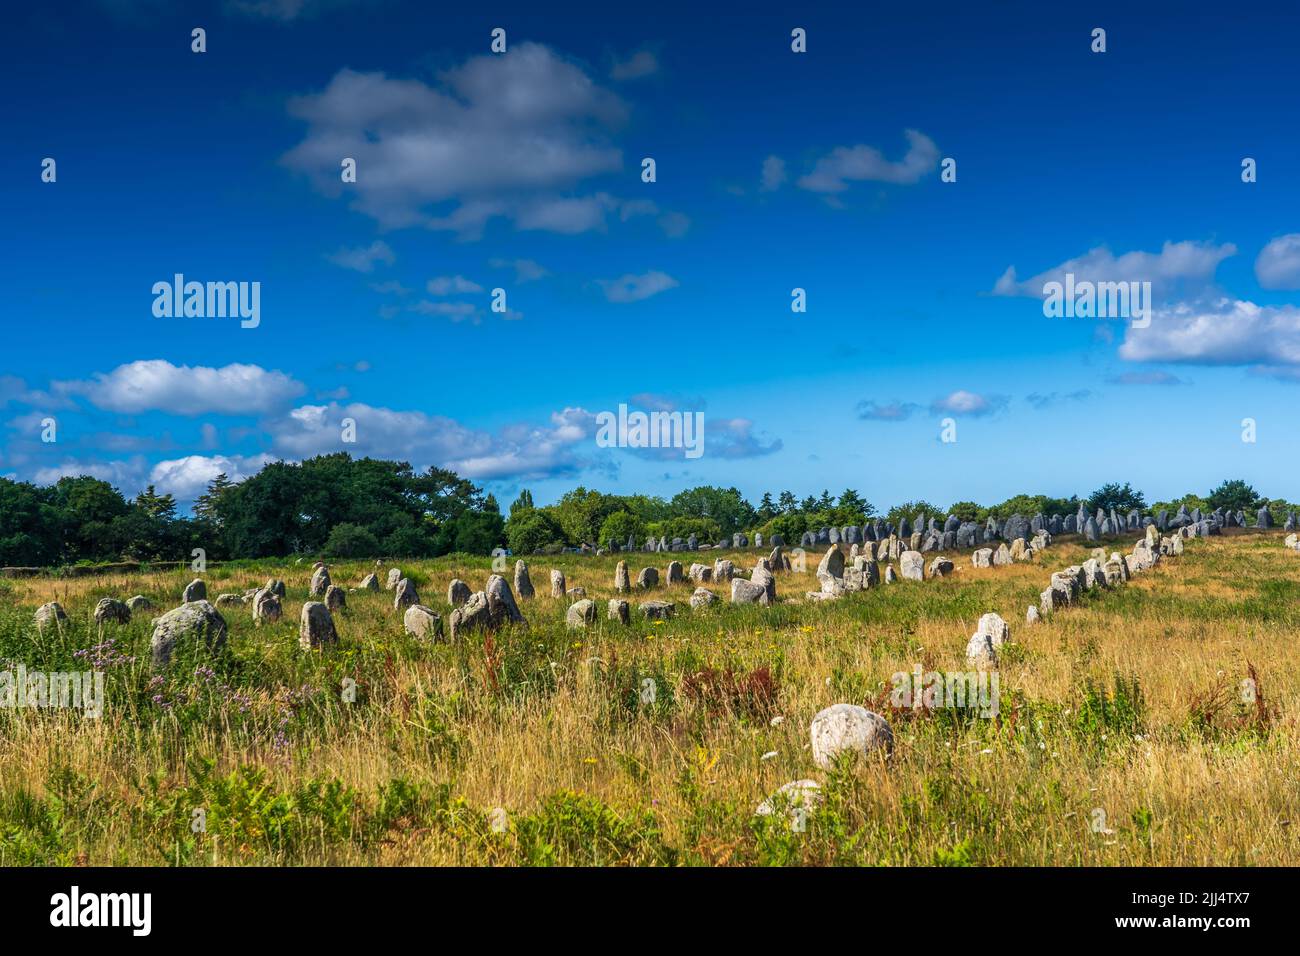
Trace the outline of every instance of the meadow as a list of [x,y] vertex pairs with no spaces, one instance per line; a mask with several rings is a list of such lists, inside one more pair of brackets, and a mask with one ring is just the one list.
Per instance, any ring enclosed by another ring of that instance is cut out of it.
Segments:
[[[289,589],[282,621],[254,626],[250,607],[221,609],[230,632],[225,654],[153,674],[149,665],[150,618],[178,604],[191,570],[0,579],[0,669],[105,672],[106,709],[97,720],[72,710],[0,708],[0,864],[5,865],[1287,865],[1299,860],[1300,755],[1294,702],[1300,689],[1300,554],[1282,547],[1282,533],[1237,532],[1188,542],[1184,554],[1028,627],[1024,617],[1053,571],[1085,560],[1092,549],[1065,535],[1028,563],[973,569],[969,553],[948,553],[958,568],[949,578],[893,583],[828,602],[803,598],[818,587],[813,571],[777,574],[778,602],[769,607],[728,604],[729,586],[708,584],[724,601],[692,611],[693,581],[632,595],[632,623],[605,620],[619,555],[528,557],[536,598],[518,601],[528,624],[436,643],[407,636],[390,591],[350,593],[335,618],[340,644],[320,652],[298,647],[298,610],[307,597],[312,560],[231,562],[204,573],[210,599],[282,578]],[[966,671],[965,644],[988,610],[1011,622],[1013,645],[1000,656],[1000,713],[990,720],[968,710],[891,710],[891,675],[901,671]],[[892,755],[845,760],[823,772],[811,760],[808,723],[820,709],[839,702],[860,703],[890,720],[896,744]],[[447,624],[447,584],[458,577],[480,590],[492,559],[455,555],[426,561],[331,563],[333,582],[355,588],[365,574],[399,567]],[[798,830],[781,814],[757,818],[754,808],[784,782],[818,780],[826,800]],[[569,598],[550,597],[551,567],[598,602],[599,621],[586,631],[565,627]],[[98,598],[147,596],[157,608],[123,625],[96,626],[91,615]],[[763,551],[626,555],[633,578],[642,566],[728,557],[746,572]],[[677,617],[654,623],[637,614],[638,599],[674,600]],[[34,609],[56,599],[68,610],[63,628],[36,629]],[[1129,552],[1136,533],[1105,546]]]

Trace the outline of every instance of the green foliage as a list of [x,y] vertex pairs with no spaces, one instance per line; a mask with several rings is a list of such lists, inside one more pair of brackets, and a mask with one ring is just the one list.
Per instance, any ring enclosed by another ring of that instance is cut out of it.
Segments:
[[553,516],[549,508],[513,512],[505,524],[505,534],[508,547],[513,554],[522,555],[532,554],[553,544],[562,544],[564,540],[564,532]]
[[670,519],[652,523],[647,528],[648,533],[657,537],[667,536],[670,541],[677,536],[687,541],[691,534],[695,534],[700,543],[714,543],[721,539],[722,532],[718,522],[707,518],[685,517],[675,517]]
[[630,534],[639,541],[645,533],[645,526],[641,519],[630,511],[620,510],[608,516],[602,524],[599,533],[598,541],[599,545],[604,546],[612,540],[619,545],[625,544]]
[[957,517],[960,521],[975,522],[983,520],[987,515],[987,511],[978,504],[970,501],[960,501],[949,505],[948,514]]
[[345,522],[337,525],[332,529],[323,549],[325,555],[338,558],[364,558],[377,556],[380,551],[380,543],[374,534],[366,528],[352,523]]
[[1245,480],[1226,480],[1210,492],[1209,496],[1204,500],[1211,511],[1217,508],[1234,511],[1240,510],[1249,511],[1257,509],[1260,505],[1262,498]]
[[1136,509],[1146,509],[1145,496],[1139,491],[1134,490],[1128,482],[1122,483],[1112,482],[1104,485],[1089,496],[1088,502],[1089,510],[1094,511],[1099,508],[1108,512],[1113,509],[1120,514]]
[[901,518],[906,517],[911,524],[919,514],[923,514],[927,520],[931,515],[941,520],[945,517],[946,513],[937,506],[923,500],[916,500],[903,503],[895,506],[888,511],[885,518],[897,528]]

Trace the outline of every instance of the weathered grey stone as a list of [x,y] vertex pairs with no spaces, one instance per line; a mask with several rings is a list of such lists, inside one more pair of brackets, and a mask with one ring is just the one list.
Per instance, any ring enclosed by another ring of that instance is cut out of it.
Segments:
[[395,589],[403,578],[403,574],[399,568],[392,568],[387,572],[386,585],[386,589],[391,590]]
[[420,603],[416,587],[413,582],[406,578],[401,578],[395,588],[394,609],[401,612],[407,607]]
[[219,653],[225,646],[227,634],[226,622],[217,610],[204,599],[186,603],[154,619],[151,641],[151,662],[155,669],[166,667],[178,651],[186,653],[202,649],[210,654]]
[[207,599],[207,591],[205,582],[200,579],[194,579],[186,587],[183,592],[182,599],[182,603],[188,603]]
[[666,579],[666,583],[670,586],[682,583],[684,579],[682,564],[677,561],[670,561],[667,566],[665,575]]
[[608,619],[618,622],[625,625],[629,623],[630,619],[630,606],[628,600],[616,599],[611,599],[608,603]]
[[1011,640],[1011,631],[1008,623],[995,612],[989,612],[980,617],[977,627],[977,633],[986,634],[990,639],[995,650],[1000,648]]
[[521,599],[530,599],[534,597],[535,591],[530,579],[527,564],[522,560],[517,560],[514,571],[515,591]]
[[902,578],[906,580],[914,580],[919,581],[924,579],[924,558],[921,553],[913,551],[906,551],[899,557],[899,567]]
[[1038,624],[1041,618],[1039,608],[1034,605],[1030,605],[1027,610],[1026,619],[1026,625]]
[[690,605],[692,609],[698,609],[710,606],[718,602],[719,598],[715,593],[708,589],[703,587],[699,587],[694,590],[689,601]]
[[930,577],[946,577],[954,571],[954,565],[952,561],[943,556],[938,556],[930,562],[927,572]]
[[565,596],[566,592],[566,585],[564,573],[557,569],[551,569],[550,573],[551,585],[551,596],[554,598],[561,598]]
[[258,591],[252,602],[252,618],[255,623],[265,622],[272,623],[280,620],[282,613],[281,600],[274,592],[264,588]]
[[454,607],[458,607],[466,602],[472,594],[471,590],[465,582],[457,578],[452,580],[448,586],[447,597],[448,604]]
[[132,613],[126,603],[119,600],[105,597],[99,600],[94,611],[94,622],[101,625],[107,623],[124,624],[130,623]]
[[838,755],[844,753],[866,755],[877,751],[892,752],[894,740],[891,728],[883,717],[858,705],[839,703],[820,711],[812,720],[810,730],[813,758],[816,765],[823,769],[831,769]]
[[469,632],[488,630],[493,628],[492,616],[490,612],[486,592],[473,592],[468,599],[459,607],[453,610],[449,618],[450,637],[453,642]]
[[406,608],[403,619],[405,633],[414,637],[432,640],[442,639],[443,634],[443,626],[441,616],[433,609],[423,605],[417,604]]
[[708,582],[712,580],[713,570],[710,566],[697,563],[693,563],[688,570],[688,576],[692,582],[698,584]]
[[990,636],[981,632],[977,632],[971,636],[967,646],[966,653],[968,663],[980,671],[997,668],[997,653]]
[[804,779],[790,782],[783,785],[756,808],[755,816],[770,816],[779,812],[788,816],[793,827],[797,821],[801,822],[825,801],[815,780]]
[[233,593],[222,593],[216,598],[215,605],[218,609],[228,609],[243,606],[245,602],[242,595]]
[[751,573],[751,582],[764,587],[767,597],[767,602],[771,603],[776,601],[777,595],[775,578],[771,571],[762,567],[756,567]]
[[713,580],[718,583],[724,583],[733,579],[736,575],[736,570],[732,561],[720,558],[715,561],[713,568]]
[[154,609],[151,601],[142,595],[137,595],[128,599],[126,603],[129,609],[134,613],[141,613],[150,611]]
[[889,584],[895,583],[898,579],[898,576],[893,566],[889,564],[886,568],[884,575],[884,583]]
[[374,573],[369,573],[361,581],[359,587],[362,590],[379,592],[381,588],[378,578]]
[[331,612],[325,603],[310,601],[303,605],[300,616],[299,641],[300,647],[305,650],[320,648],[337,644],[338,638]]
[[566,612],[566,627],[570,629],[584,629],[595,624],[597,615],[595,602],[589,599],[582,599],[571,605]]
[[[621,594],[630,592],[631,587],[627,562],[620,560],[616,566],[614,580],[614,585],[616,592]],[[693,568],[699,566],[693,564]]]
[[328,567],[321,565],[315,569],[311,578],[309,586],[309,595],[315,597],[323,597],[329,587],[332,583]]
[[645,618],[651,620],[667,620],[673,618],[675,614],[675,605],[669,602],[653,600],[640,603],[639,608]]
[[770,604],[766,588],[760,584],[740,578],[734,578],[731,583],[731,603],[735,604],[754,603],[765,605]]
[[284,581],[279,579],[269,579],[262,589],[270,591],[282,600],[287,596],[286,587]]
[[982,548],[974,551],[972,555],[972,566],[978,568],[989,568],[993,566],[994,551],[989,548]]
[[647,590],[655,588],[659,585],[659,577],[658,570],[652,567],[642,568],[638,574],[636,587],[640,590]]
[[524,624],[525,620],[517,605],[509,584],[504,577],[498,574],[489,575],[484,591],[488,601],[489,612],[496,627],[507,622]]

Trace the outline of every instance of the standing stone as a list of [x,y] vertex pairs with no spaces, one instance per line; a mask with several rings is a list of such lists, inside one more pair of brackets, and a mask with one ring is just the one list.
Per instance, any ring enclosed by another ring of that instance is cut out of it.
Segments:
[[489,613],[495,626],[499,626],[504,622],[521,623],[525,620],[517,605],[510,587],[505,578],[497,574],[490,575],[485,587],[485,594],[487,598]]
[[440,615],[432,609],[423,605],[415,604],[406,609],[403,620],[405,633],[414,637],[432,640],[441,639],[443,632],[443,627]]
[[763,586],[766,592],[768,603],[775,602],[777,597],[775,578],[769,569],[761,567],[756,567],[751,574],[751,582]]
[[182,603],[188,603],[207,599],[207,590],[204,581],[200,579],[195,579],[186,586],[183,592],[182,599]]
[[589,599],[584,599],[578,601],[569,607],[566,613],[566,626],[570,629],[583,629],[592,626],[596,623],[596,607],[595,602]]
[[1274,525],[1273,519],[1268,507],[1264,506],[1259,509],[1257,513],[1257,527],[1261,529],[1271,529]]
[[302,649],[308,650],[337,644],[338,638],[333,619],[328,606],[321,602],[306,602],[302,607],[300,619],[299,644]]
[[720,558],[716,560],[713,569],[713,581],[720,583],[725,583],[735,577],[736,573],[735,567],[733,562],[729,560]]
[[401,578],[395,588],[394,609],[401,612],[407,607],[420,603],[415,585],[408,578]]
[[973,552],[972,557],[972,566],[978,568],[987,568],[992,567],[993,563],[994,551],[988,548],[982,548]]
[[954,569],[954,565],[952,561],[943,556],[938,556],[930,564],[928,568],[928,573],[930,577],[945,577],[952,573]]
[[361,590],[378,591],[381,589],[377,576],[373,573],[368,573],[362,580],[359,586]]
[[900,556],[899,561],[900,572],[903,579],[920,581],[924,579],[924,558],[921,553],[913,551],[906,551]]
[[554,598],[563,598],[566,593],[566,585],[564,573],[558,569],[551,569],[550,573],[551,583],[551,596]]
[[282,579],[269,579],[264,586],[264,590],[270,591],[282,600],[287,596],[286,586]]
[[657,587],[659,583],[659,575],[657,569],[648,567],[643,569],[638,573],[637,584],[638,590],[647,590]]
[[616,566],[614,581],[614,586],[617,594],[628,593],[631,589],[628,567],[626,561],[619,561]]
[[675,605],[670,602],[653,600],[644,602],[639,605],[640,610],[647,620],[669,620],[675,616]]
[[611,599],[608,603],[608,619],[625,625],[629,623],[630,619],[630,607],[628,601],[619,599]]
[[401,570],[397,568],[393,568],[389,570],[387,577],[386,589],[391,590],[395,589],[403,578]]
[[969,640],[966,651],[967,663],[979,670],[988,670],[997,668],[997,654],[989,635],[981,632],[976,632]]
[[282,613],[282,606],[279,597],[273,592],[267,589],[260,589],[252,601],[252,617],[255,623],[273,623],[280,620]]
[[514,587],[520,599],[530,599],[534,597],[535,591],[530,579],[527,564],[522,560],[517,560],[514,571]]
[[884,571],[884,582],[887,584],[893,584],[898,580],[898,576],[893,566],[889,564]]
[[472,593],[468,585],[463,581],[459,579],[453,579],[448,586],[447,599],[448,604],[454,607],[458,607],[468,601]]
[[323,597],[328,588],[332,582],[327,566],[322,565],[316,568],[312,575],[309,587],[309,594],[314,597]]
[[324,602],[331,612],[346,608],[346,594],[342,588],[336,585],[331,584],[326,590],[324,597]]
[[451,641],[456,642],[462,635],[475,631],[490,629],[493,624],[487,596],[484,592],[473,592],[463,605],[452,611],[449,620]]
[[710,606],[719,600],[716,594],[707,588],[701,587],[697,587],[693,593],[689,602],[692,609],[699,609]]
[[131,622],[131,612],[127,605],[122,601],[106,597],[100,600],[97,604],[94,611],[94,623],[101,625],[106,623],[127,624]]
[[687,549],[690,551],[694,551],[698,550],[699,544],[697,536],[692,532],[687,541]]
[[141,595],[137,595],[128,599],[126,603],[129,609],[134,613],[142,613],[153,610],[153,605],[147,598]]
[[1026,625],[1038,624],[1041,618],[1038,606],[1030,605],[1027,610],[1026,619]]
[[666,572],[666,582],[669,586],[682,583],[684,579],[683,568],[680,562],[676,561],[672,561],[667,565]]
[[154,668],[159,669],[167,666],[178,648],[186,651],[195,649],[200,645],[210,654],[219,653],[225,646],[227,631],[226,623],[218,611],[204,599],[183,604],[154,620],[151,641],[151,661]]

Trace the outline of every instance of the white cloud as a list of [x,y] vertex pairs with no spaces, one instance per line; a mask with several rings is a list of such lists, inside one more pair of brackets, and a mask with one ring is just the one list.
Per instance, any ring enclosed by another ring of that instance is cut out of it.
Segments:
[[760,190],[767,192],[774,191],[786,182],[788,177],[785,160],[772,154],[766,158],[762,164],[761,183]]
[[816,161],[813,170],[796,181],[799,188],[820,193],[839,193],[848,189],[852,181],[875,181],[899,184],[912,184],[937,167],[939,153],[936,144],[925,134],[909,129],[904,132],[910,146],[903,159],[897,162],[888,161],[878,148],[868,146],[838,147]]
[[275,460],[272,456],[264,454],[250,457],[218,455],[207,456],[192,455],[177,459],[160,461],[153,466],[149,474],[149,483],[154,485],[158,492],[172,494],[179,501],[191,501],[205,492],[209,483],[220,474],[225,473],[232,481],[240,481],[254,474],[271,461]]
[[515,281],[520,284],[531,281],[535,281],[550,275],[549,271],[533,260],[529,259],[520,259],[510,260],[499,258],[494,258],[488,263],[492,268],[497,269],[512,268],[515,272]]
[[1168,295],[1176,291],[1202,288],[1211,282],[1219,264],[1238,250],[1232,243],[1217,245],[1192,241],[1166,242],[1159,253],[1132,251],[1116,257],[1105,246],[1100,246],[1024,281],[1017,281],[1015,266],[1007,269],[994,286],[994,295],[1042,297],[1044,284],[1050,281],[1063,282],[1066,273],[1073,273],[1076,282],[1151,282],[1153,295]]
[[618,303],[629,303],[643,300],[670,289],[677,287],[679,283],[668,274],[653,270],[641,275],[626,274],[616,279],[596,280],[602,288],[608,301]]
[[1257,257],[1255,264],[1255,273],[1260,286],[1267,289],[1282,289],[1289,290],[1300,289],[1300,234],[1287,234],[1273,239],[1264,248]]
[[263,414],[285,406],[305,391],[304,385],[281,371],[269,371],[257,365],[232,364],[219,368],[200,366],[177,366],[165,360],[136,360],[120,366],[108,373],[97,373],[91,380],[54,382],[56,392],[83,396],[96,406],[109,411],[131,414],[155,410],[190,416],[208,413],[229,414]]
[[1129,327],[1118,354],[1125,360],[1143,362],[1183,362],[1213,365],[1300,365],[1300,309],[1294,306],[1260,306],[1248,301],[1220,298],[1206,303],[1179,303],[1169,308],[1157,310],[1147,328]]
[[1004,395],[983,395],[964,390],[956,390],[946,396],[935,400],[931,405],[931,412],[936,415],[947,414],[965,415],[972,417],[980,417],[994,414],[1007,406],[1008,400]]
[[478,309],[473,303],[457,302],[435,302],[427,300],[421,300],[411,304],[407,310],[422,314],[446,316],[458,320],[466,318],[477,314]]
[[395,255],[390,247],[381,240],[375,240],[370,246],[351,249],[344,248],[326,257],[331,262],[344,268],[364,273],[372,272],[376,263],[380,261],[390,266],[395,260]]
[[569,192],[593,177],[620,171],[623,155],[610,136],[625,120],[626,108],[617,96],[595,84],[583,70],[538,43],[515,44],[507,56],[482,55],[440,75],[438,85],[343,69],[321,92],[292,99],[289,112],[308,123],[306,137],[282,158],[285,165],[308,174],[323,192],[344,195],[338,176],[339,157],[350,156],[358,161],[358,182],[348,188],[356,208],[388,227],[417,225],[457,231],[466,237],[478,236],[489,219],[503,216],[525,229],[577,232],[602,226],[608,201],[598,195],[574,196]]
[[440,296],[459,294],[480,293],[484,288],[460,275],[435,277],[429,280],[426,286],[427,290],[431,295]]
[[43,485],[53,484],[63,477],[76,477],[87,475],[110,483],[128,495],[143,487],[142,477],[146,467],[143,458],[136,457],[128,460],[79,461],[69,458],[56,465],[38,468],[33,475],[33,482]]
[[655,55],[648,51],[643,50],[636,53],[628,59],[623,61],[616,61],[610,71],[610,78],[616,81],[623,81],[641,78],[652,75],[658,71],[660,65]]

